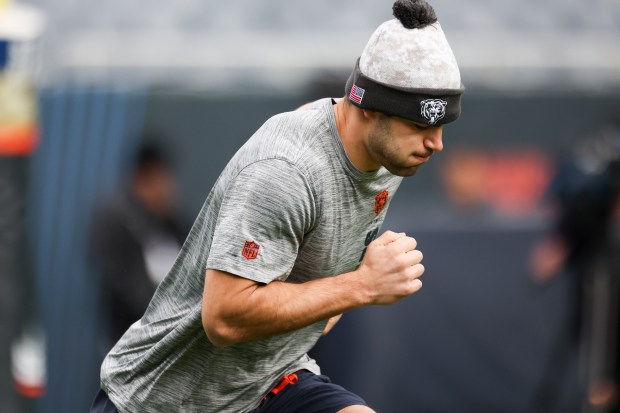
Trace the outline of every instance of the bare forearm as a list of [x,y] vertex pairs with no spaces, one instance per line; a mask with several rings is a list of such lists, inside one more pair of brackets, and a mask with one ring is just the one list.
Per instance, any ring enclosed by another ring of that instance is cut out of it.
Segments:
[[202,320],[204,329],[211,342],[217,346],[225,346],[237,343],[261,339],[299,329],[320,321],[329,319],[352,309],[372,304],[389,305],[419,290],[423,285],[418,279],[424,271],[421,252],[415,249],[417,242],[412,238],[388,231],[369,244],[363,262],[356,271],[299,284],[275,281],[266,285],[221,271],[210,269],[206,273],[202,307]]
[[[360,307],[369,303],[369,298],[360,282],[353,272],[337,276],[315,280],[301,284],[284,283],[276,281],[266,285],[250,284],[240,292],[229,291],[237,298],[218,300],[221,304],[214,306],[203,305],[203,323],[209,339],[217,345],[227,345],[260,339],[302,328],[311,324],[337,316],[348,310]],[[222,278],[235,276],[226,273],[216,272],[207,275],[205,289],[207,299],[209,294],[217,294],[217,290],[206,293],[209,288],[220,289],[227,283],[222,283]],[[226,290],[221,293],[227,294]]]

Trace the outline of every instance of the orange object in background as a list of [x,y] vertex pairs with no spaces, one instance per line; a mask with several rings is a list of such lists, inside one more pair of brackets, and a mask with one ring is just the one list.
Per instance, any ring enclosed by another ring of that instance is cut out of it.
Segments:
[[520,150],[516,151],[507,151],[493,156],[490,165],[488,179],[488,201],[504,214],[512,216],[521,216],[526,215],[538,205],[539,201],[550,181],[552,172],[551,161],[537,150]]
[[34,125],[4,125],[0,124],[0,155],[5,156],[12,156],[29,155],[36,149],[39,139],[39,133],[38,128]]
[[488,190],[487,179],[489,172],[489,155],[484,151],[473,149],[458,149],[445,155],[442,163],[441,176],[444,189],[449,200],[457,207],[464,210],[474,209],[479,207],[487,202],[487,194]]
[[37,122],[36,95],[30,82],[21,76],[8,73],[0,75],[0,156],[22,156],[31,154],[36,148],[39,140],[39,132]]
[[533,214],[550,181],[553,168],[552,161],[539,150],[531,149],[520,149],[504,150],[497,152],[472,149],[459,149],[452,152],[446,159],[442,165],[442,182],[447,195],[454,205],[464,210],[486,206],[501,216],[512,217],[522,217]]

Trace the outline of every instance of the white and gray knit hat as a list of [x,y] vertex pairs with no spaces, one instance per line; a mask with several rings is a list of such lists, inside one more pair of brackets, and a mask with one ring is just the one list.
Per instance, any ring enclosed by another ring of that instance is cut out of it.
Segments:
[[395,18],[380,25],[370,38],[347,83],[345,91],[348,98],[353,104],[361,108],[376,111],[430,125],[446,124],[455,120],[460,116],[460,97],[464,90],[461,80],[457,62],[431,6],[423,0],[398,0],[392,5]]

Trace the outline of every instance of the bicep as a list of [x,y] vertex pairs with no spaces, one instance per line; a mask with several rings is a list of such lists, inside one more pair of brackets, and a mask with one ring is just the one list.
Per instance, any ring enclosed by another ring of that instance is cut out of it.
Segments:
[[248,304],[254,291],[263,284],[226,272],[213,269],[207,269],[205,276],[201,313],[203,329],[211,342],[217,346],[225,346],[233,344],[239,340],[239,327],[244,325],[243,320],[248,314],[249,309]]
[[203,315],[216,316],[228,307],[234,307],[242,304],[244,299],[254,290],[259,287],[260,283],[227,272],[214,269],[206,269],[205,280],[203,294],[202,309]]

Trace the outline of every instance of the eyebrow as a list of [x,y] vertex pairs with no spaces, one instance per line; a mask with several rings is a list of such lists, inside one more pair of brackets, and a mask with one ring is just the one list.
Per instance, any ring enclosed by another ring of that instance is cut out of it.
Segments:
[[417,122],[416,121],[406,120],[409,124],[415,127],[422,128],[426,128],[430,126],[426,124]]

